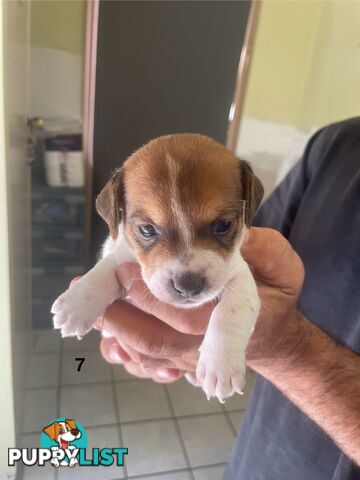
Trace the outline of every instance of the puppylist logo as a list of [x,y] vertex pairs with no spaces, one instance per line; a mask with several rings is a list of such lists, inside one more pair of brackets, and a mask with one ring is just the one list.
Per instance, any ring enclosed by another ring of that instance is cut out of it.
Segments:
[[8,466],[14,466],[17,462],[21,462],[27,466],[32,466],[36,465],[43,466],[48,463],[56,467],[68,467],[73,468],[76,466],[110,466],[115,463],[118,466],[124,466],[124,457],[128,452],[128,448],[92,448],[91,453],[86,449],[88,444],[87,434],[83,426],[79,422],[72,419],[62,418],[58,418],[43,428],[40,441],[40,448],[8,448]]

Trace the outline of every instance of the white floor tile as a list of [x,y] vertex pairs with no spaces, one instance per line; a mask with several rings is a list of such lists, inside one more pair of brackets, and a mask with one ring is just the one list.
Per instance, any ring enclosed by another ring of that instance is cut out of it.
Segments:
[[181,416],[205,413],[222,412],[222,406],[217,399],[212,399],[208,401],[204,392],[199,388],[193,386],[183,379],[167,386],[175,413],[176,416]]
[[132,379],[135,380],[142,380],[128,373],[122,365],[113,365],[112,368],[113,368],[114,376],[115,380],[119,381],[124,380]]
[[[72,351],[63,352],[62,371],[62,384],[77,384],[86,383],[109,382],[112,380],[111,373],[111,366],[106,362],[98,351],[86,351],[81,355]],[[79,361],[76,361],[75,358],[82,358],[86,358],[85,359],[81,366],[80,371],[77,371],[79,365]]]
[[109,466],[105,467],[99,466],[98,467],[94,466],[93,467],[89,466],[77,466],[74,468],[63,468],[59,469],[58,478],[60,480],[112,480],[116,479],[116,480],[124,478],[123,467]]
[[86,428],[91,425],[113,424],[116,423],[115,408],[113,398],[112,384],[77,385],[61,387],[60,402],[60,417],[73,418],[77,420]]
[[131,477],[131,480],[191,480],[191,477],[189,472],[185,471],[181,472],[169,472],[161,474],[158,474],[154,476],[138,477]]
[[22,480],[54,480],[55,478],[55,469],[54,467],[50,465],[39,467],[41,466],[24,466],[24,470]]
[[227,461],[234,442],[234,435],[223,413],[211,415],[187,418],[181,418],[178,420],[180,429],[185,445],[191,466],[210,465]]
[[193,473],[195,480],[221,480],[223,477],[225,470],[226,465],[222,465],[218,466],[196,469],[193,470]]
[[27,384],[27,388],[42,387],[53,386],[57,386],[59,381],[59,373],[60,353],[42,353],[40,354],[34,354],[30,355],[29,360],[29,366]]
[[[42,467],[36,466],[29,466],[24,468],[23,480],[51,480],[55,479],[55,470],[53,466],[49,465],[46,465]],[[26,434],[21,436],[20,443],[20,448],[40,448],[40,430],[38,434]]]
[[[113,466],[101,467],[86,467],[84,466],[79,468],[75,467],[74,469],[66,468],[59,469],[59,480],[69,480],[73,479],[78,480],[110,480],[124,478],[124,471],[123,467],[112,465]],[[87,429],[88,441],[89,441],[88,448],[89,452],[90,452],[92,448],[107,448],[121,447],[118,431],[118,426],[107,426],[105,427],[96,427]],[[90,453],[87,453],[87,458],[90,458]]]
[[248,403],[252,390],[255,378],[254,374],[248,370],[247,372],[246,383],[243,395],[236,393],[231,397],[226,399],[224,406],[227,411],[238,410],[244,410]]
[[83,352],[89,350],[99,350],[99,346],[101,338],[101,334],[97,331],[93,330],[87,334],[83,339],[79,341],[79,340],[73,337],[63,339],[63,345],[64,351],[72,351]]
[[181,446],[173,420],[160,420],[156,421],[124,425],[121,426],[124,444],[129,450],[127,461],[128,475],[139,475],[147,473],[154,473],[176,469],[185,468],[186,462],[182,452]]
[[120,422],[134,421],[170,417],[171,413],[168,403],[165,391],[164,386],[148,380],[142,380],[140,381],[135,381],[117,382],[116,386],[117,396],[117,401],[119,410]]
[[245,412],[244,410],[238,410],[240,411],[236,411],[228,412],[231,422],[236,430],[238,432],[240,429],[243,419]]
[[33,330],[33,341],[32,350],[34,353],[45,352],[57,352],[60,350],[61,340],[61,336],[59,331],[53,330]]
[[24,425],[23,432],[41,432],[44,427],[56,417],[57,403],[57,390],[54,388],[39,389],[26,391],[25,395],[24,414]]

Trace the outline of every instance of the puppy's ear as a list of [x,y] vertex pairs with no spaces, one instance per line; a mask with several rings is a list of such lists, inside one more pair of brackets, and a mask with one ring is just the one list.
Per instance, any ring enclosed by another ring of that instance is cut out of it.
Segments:
[[66,419],[65,421],[71,428],[72,429],[76,429],[76,421],[71,419]]
[[96,200],[96,208],[101,217],[107,222],[112,239],[116,239],[118,234],[118,225],[122,220],[124,201],[123,169],[118,169],[111,178],[97,197]]
[[55,429],[55,423],[52,423],[52,424],[44,428],[43,431],[46,434],[53,440],[54,440],[56,436]]
[[258,177],[254,173],[249,163],[241,159],[239,163],[240,172],[241,194],[241,199],[245,201],[244,216],[245,225],[249,228],[251,224],[251,220],[263,197],[264,193],[264,189],[262,184]]

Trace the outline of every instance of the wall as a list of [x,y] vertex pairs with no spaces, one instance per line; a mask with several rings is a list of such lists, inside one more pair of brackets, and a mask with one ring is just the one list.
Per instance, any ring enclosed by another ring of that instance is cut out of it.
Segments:
[[82,115],[83,91],[83,62],[85,43],[85,26],[86,4],[85,0],[60,1],[38,0],[32,0],[31,5],[31,98],[30,107],[31,115],[66,117],[81,119]]
[[360,94],[360,2],[339,2],[294,1],[282,2],[265,0],[262,4],[252,60],[242,126],[240,132],[237,150],[239,154],[254,162],[258,172],[263,175],[268,193],[298,158],[311,132],[326,124],[359,114]]
[[7,466],[6,452],[10,445],[15,445],[15,426],[13,392],[11,336],[10,281],[9,272],[9,243],[7,197],[5,153],[5,124],[4,93],[3,89],[4,81],[3,74],[4,70],[3,57],[3,2],[0,7],[0,114],[0,248],[1,252],[0,259],[0,299],[1,311],[0,334],[0,354],[1,358],[0,369],[1,387],[0,410],[0,415],[1,423],[6,434],[0,437],[0,476],[13,473],[15,469]]
[[84,52],[84,22],[85,0],[60,1],[52,0],[32,0],[31,5],[31,46],[51,48],[82,56]]
[[0,330],[0,355],[1,359],[0,372],[1,383],[0,404],[0,421],[6,434],[0,437],[0,479],[2,474],[8,474],[15,469],[8,466],[7,455],[7,448],[16,446],[15,437],[23,427],[24,408],[23,407],[25,386],[27,382],[28,351],[31,338],[30,329],[31,314],[29,297],[30,293],[30,230],[29,226],[30,214],[30,170],[26,163],[27,145],[27,119],[28,115],[27,90],[27,77],[29,42],[28,30],[29,2],[2,2],[0,6],[0,128],[0,300],[1,309]]

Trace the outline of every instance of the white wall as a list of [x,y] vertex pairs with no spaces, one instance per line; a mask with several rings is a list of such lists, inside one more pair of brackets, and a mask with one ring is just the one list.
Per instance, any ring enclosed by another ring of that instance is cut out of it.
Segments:
[[30,112],[31,116],[55,117],[66,117],[81,120],[82,116],[83,90],[83,56],[78,54],[68,52],[56,49],[36,46],[31,46],[30,53],[31,86],[30,105]]
[[8,220],[6,174],[5,153],[5,128],[4,87],[3,37],[3,1],[0,4],[0,253],[0,301],[1,309],[0,332],[0,374],[1,384],[0,407],[0,420],[2,428],[6,435],[0,435],[0,477],[7,474],[14,473],[14,468],[7,467],[7,450],[10,445],[15,445],[15,426],[13,392],[11,336],[10,293],[10,284],[9,263]]
[[289,125],[272,122],[268,122],[245,117],[242,121],[236,149],[237,155],[245,160],[251,162],[254,170],[262,181],[265,189],[265,198],[272,191],[301,156],[305,146],[311,134],[302,132]]

